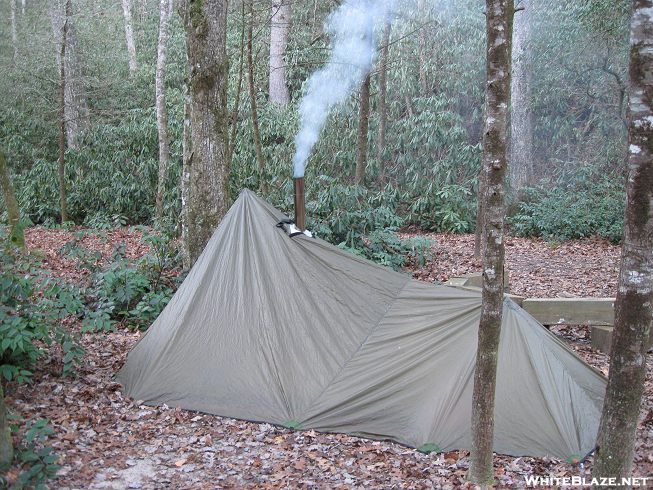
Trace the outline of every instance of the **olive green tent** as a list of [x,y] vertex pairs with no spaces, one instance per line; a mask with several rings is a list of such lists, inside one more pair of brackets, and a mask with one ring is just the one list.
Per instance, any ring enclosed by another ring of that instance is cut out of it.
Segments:
[[[216,231],[191,272],[163,312],[131,352],[118,377],[129,396],[153,405],[162,404],[242,419],[397,441],[418,448],[469,448],[473,377],[481,301],[479,293],[424,283],[355,256],[321,240],[301,235],[292,237],[276,225],[287,217],[251,192],[243,191]],[[495,415],[495,451],[513,455],[580,457],[593,448],[607,381],[518,306],[506,298],[500,344]]]

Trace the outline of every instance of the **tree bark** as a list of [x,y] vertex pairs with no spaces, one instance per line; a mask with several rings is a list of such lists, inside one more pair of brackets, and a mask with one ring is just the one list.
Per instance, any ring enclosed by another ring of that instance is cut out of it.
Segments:
[[597,443],[597,450],[593,476],[623,478],[630,476],[634,452],[635,437],[646,372],[646,346],[653,320],[653,145],[653,83],[650,76],[653,71],[653,0],[635,0],[633,4],[630,45],[630,80],[628,122],[629,137],[627,195],[619,286],[615,304],[615,319],[608,382]]
[[10,13],[11,33],[12,45],[13,49],[12,62],[14,66],[18,58],[18,48],[17,31],[16,8],[16,0],[10,0]]
[[171,14],[173,10],[172,0],[160,0],[160,16],[155,83],[156,109],[159,151],[159,159],[158,178],[156,200],[156,218],[163,218],[164,205],[165,183],[169,159],[168,114],[167,116],[165,81],[167,56],[167,46],[170,30],[169,26]]
[[355,174],[355,184],[362,185],[364,177],[367,160],[368,140],[369,115],[370,93],[370,74],[367,74],[361,86],[360,96],[359,120],[357,146],[357,152]]
[[263,175],[266,164],[262,148],[258,118],[256,91],[254,78],[255,74],[253,58],[253,39],[254,11],[253,0],[249,0],[249,17],[247,47],[248,73],[248,82],[252,125],[255,153],[260,176],[261,190],[265,193],[265,179]]
[[493,482],[493,460],[494,406],[498,350],[503,308],[503,288],[505,196],[505,176],[507,167],[510,90],[512,23],[514,12],[514,0],[486,0],[487,47],[487,58],[486,71],[487,75],[483,165],[486,187],[482,197],[486,200],[483,207],[485,230],[483,234],[484,246],[482,306],[479,328],[472,406],[472,445],[470,459],[469,479],[476,484],[486,485]]
[[11,466],[13,459],[13,447],[10,428],[7,422],[5,401],[2,384],[0,381],[0,471],[6,471]]
[[511,95],[511,156],[509,169],[511,189],[515,195],[519,196],[523,189],[532,183],[534,171],[533,156],[533,118],[531,106],[531,78],[530,51],[532,10],[533,6],[531,2],[515,15],[513,38],[513,53]]
[[379,119],[379,129],[377,141],[377,160],[379,167],[379,173],[381,182],[385,179],[385,144],[386,140],[387,108],[386,100],[387,92],[387,68],[389,52],[389,46],[391,30],[391,23],[389,20],[384,27],[379,64],[379,73],[378,77],[379,89],[379,103],[378,107]]
[[9,239],[17,246],[24,248],[25,244],[24,237],[20,224],[20,211],[13,189],[4,153],[0,152],[0,186],[2,189],[3,197],[7,213],[9,229]]
[[228,162],[232,165],[237,130],[243,81],[244,74],[245,52],[245,28],[247,21],[244,0],[241,3],[241,19],[240,42],[240,49],[239,68],[236,93],[231,119],[231,130],[229,142]]
[[484,178],[485,174],[482,168],[479,173],[478,180],[477,205],[477,211],[475,233],[474,256],[475,259],[482,259],[482,252],[484,221],[484,208],[483,208],[485,200],[484,193],[485,185]]
[[62,41],[60,44],[60,60],[62,60],[59,65],[60,84],[59,95],[59,145],[58,168],[59,199],[60,201],[60,215],[62,224],[68,221],[67,200],[65,182],[65,160],[66,138],[66,75],[66,52],[70,18],[69,11],[71,0],[67,0],[65,8],[66,14],[62,29]]
[[[74,30],[72,8],[72,3],[68,0],[50,0],[49,7],[56,48],[57,63],[59,70],[63,59],[66,78],[64,86],[65,99],[66,144],[68,148],[75,149],[79,148],[79,140],[81,133],[88,125],[88,109],[83,77],[78,58]],[[66,46],[63,51],[61,45],[63,40],[63,23],[67,21]],[[61,52],[65,51],[65,57],[61,57]]]
[[133,76],[138,68],[137,61],[136,46],[134,40],[132,14],[132,5],[131,0],[122,0],[122,4],[124,19],[124,24],[128,57],[130,75]]
[[[188,239],[189,219],[188,207],[190,190],[190,172],[192,161],[191,122],[190,119],[191,97],[189,87],[186,85],[184,96],[184,115],[182,141],[182,159],[181,188],[181,214],[182,262],[184,270],[189,270],[192,265],[190,258],[190,240]],[[188,73],[190,73],[190,68],[187,69]]]
[[227,0],[187,0],[184,21],[187,37],[187,49],[190,68],[190,137],[192,152],[188,159],[188,193],[186,207],[188,228],[186,238],[190,264],[194,263],[201,253],[229,207],[228,186],[229,179],[228,144],[228,121],[229,115],[227,107],[228,60],[226,50]]
[[290,101],[290,96],[286,80],[286,73],[284,57],[291,25],[292,13],[292,5],[291,0],[273,0],[271,10],[270,48],[269,69],[269,98],[270,102],[275,103],[284,108]]

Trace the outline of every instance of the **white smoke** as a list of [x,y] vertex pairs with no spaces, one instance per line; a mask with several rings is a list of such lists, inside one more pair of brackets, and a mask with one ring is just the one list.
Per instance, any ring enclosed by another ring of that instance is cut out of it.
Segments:
[[296,152],[293,160],[294,166],[294,178],[303,177],[306,163],[333,106],[344,101],[353,90],[360,85],[372,68],[376,52],[375,29],[381,27],[386,21],[396,0],[346,0],[327,19],[325,29],[332,39],[332,50],[328,61],[324,67],[314,73],[308,81],[306,93],[300,103],[300,129],[295,139]]

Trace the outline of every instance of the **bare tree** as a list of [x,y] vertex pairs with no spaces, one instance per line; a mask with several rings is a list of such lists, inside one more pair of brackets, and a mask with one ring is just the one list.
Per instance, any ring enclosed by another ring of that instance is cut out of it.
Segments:
[[165,83],[167,54],[167,45],[170,32],[170,19],[173,8],[173,0],[160,0],[160,12],[159,33],[157,51],[157,60],[155,80],[156,111],[159,149],[159,159],[158,178],[156,198],[156,217],[160,219],[163,215],[163,206],[165,187],[165,183],[169,159],[168,114],[167,116]]
[[509,173],[512,191],[518,195],[524,188],[532,183],[534,170],[533,161],[533,118],[531,106],[531,81],[530,52],[532,12],[533,3],[529,2],[515,17],[514,21],[511,99],[511,136],[510,140],[511,154]]
[[484,240],[482,307],[479,328],[472,405],[472,442],[469,475],[471,481],[478,484],[491,484],[493,480],[493,462],[494,406],[498,350],[503,308],[503,292],[505,196],[505,176],[507,167],[511,61],[512,21],[514,14],[514,0],[486,0],[487,53],[486,72],[487,80],[486,93],[483,165],[486,187],[482,197],[484,201],[483,210],[485,227]]
[[370,87],[371,79],[370,74],[367,74],[361,86],[360,93],[359,124],[358,128],[357,149],[355,175],[355,183],[361,185],[363,182],[367,160],[368,140],[369,117],[370,95]]
[[134,39],[133,31],[132,8],[131,0],[122,0],[122,4],[124,19],[124,24],[127,48],[128,52],[128,59],[130,75],[134,75],[138,68],[137,61],[136,47]]
[[229,178],[228,145],[228,118],[227,101],[228,61],[226,49],[227,0],[206,0],[200,1],[186,0],[183,9],[187,41],[188,62],[190,67],[189,81],[190,89],[190,137],[191,149],[185,163],[188,174],[187,193],[185,197],[186,235],[184,244],[190,265],[195,262],[228,209],[229,204],[228,185]]
[[[9,227],[9,238],[16,246],[23,247],[25,245],[23,232],[20,226],[20,211],[13,189],[6,160],[4,153],[0,152],[0,185],[2,192],[7,215],[7,220]],[[1,425],[0,430],[2,430]]]
[[252,125],[255,153],[259,171],[261,175],[261,190],[265,192],[265,181],[262,176],[266,165],[265,159],[263,153],[258,118],[257,101],[255,79],[255,70],[253,56],[253,30],[255,21],[253,0],[249,0],[249,22],[248,27],[247,50],[248,72],[248,82]]
[[[428,85],[427,72],[426,68],[428,64],[428,57],[430,54],[427,50],[427,34],[425,28],[425,23],[421,20],[423,24],[420,28],[418,34],[419,63],[418,64],[418,78],[420,90],[420,96],[423,96],[427,95],[428,89]],[[426,19],[427,11],[427,6],[425,0],[418,0],[417,8],[419,19]]]
[[11,466],[13,459],[13,449],[11,432],[6,415],[6,409],[2,384],[0,381],[0,471],[6,471]]
[[653,63],[653,2],[649,0],[634,0],[632,9],[630,48],[630,82],[628,108],[628,133],[629,137],[627,195],[619,286],[615,304],[615,322],[610,359],[609,377],[598,436],[596,460],[593,471],[593,476],[623,478],[630,476],[634,452],[635,437],[646,372],[646,348],[653,320],[653,150],[653,104],[651,99]]
[[241,1],[240,48],[239,65],[236,94],[230,121],[231,127],[229,142],[228,160],[230,164],[232,163],[235,146],[236,135],[238,127],[238,121],[242,91],[244,73],[245,55],[245,27],[247,22],[246,15],[245,0]]
[[[49,0],[49,10],[56,48],[57,64],[61,73],[61,62],[65,64],[64,71],[66,78],[64,85],[65,104],[66,142],[67,147],[74,149],[78,148],[81,133],[88,125],[88,109],[83,77],[78,57],[72,9],[72,3],[68,0]],[[66,34],[65,38],[66,46],[62,49],[64,23],[66,23]],[[61,52],[65,52],[65,56],[62,58]]]
[[58,180],[59,187],[60,209],[61,224],[68,221],[67,201],[65,181],[65,161],[66,139],[66,130],[67,126],[66,121],[66,77],[67,75],[66,68],[68,64],[65,62],[66,56],[67,39],[69,34],[69,24],[71,16],[70,11],[71,0],[66,0],[65,11],[65,17],[62,28],[62,40],[60,44],[59,82],[60,86],[59,93],[59,125],[60,129],[59,136]]
[[385,157],[387,114],[387,106],[386,102],[387,90],[387,70],[391,29],[391,23],[389,20],[384,27],[378,71],[379,97],[378,109],[379,117],[379,127],[377,139],[377,160],[379,167],[379,178],[383,181],[385,177]]
[[271,10],[270,48],[269,65],[269,101],[284,107],[290,102],[290,96],[286,80],[286,73],[284,57],[291,25],[292,13],[292,5],[291,0],[273,0]]
[[12,63],[15,64],[17,60],[18,56],[18,44],[17,35],[16,4],[16,0],[10,0],[10,12],[11,34],[12,44],[13,50],[13,54]]

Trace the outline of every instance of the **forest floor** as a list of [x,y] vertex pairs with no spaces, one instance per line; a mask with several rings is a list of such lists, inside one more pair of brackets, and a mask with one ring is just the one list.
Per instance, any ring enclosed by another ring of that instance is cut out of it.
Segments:
[[[343,488],[458,488],[467,486],[464,477],[469,463],[467,451],[424,454],[392,442],[372,441],[355,437],[288,429],[164,407],[149,407],[125,398],[113,377],[142,333],[124,330],[113,333],[87,334],[81,338],[87,355],[75,378],[58,377],[58,362],[54,353],[36,373],[32,385],[9,386],[7,401],[10,408],[25,417],[44,417],[51,421],[55,432],[49,443],[60,457],[61,469],[51,488],[286,488],[290,487]],[[613,296],[617,286],[619,248],[607,243],[589,240],[552,244],[537,240],[509,238],[506,243],[512,293],[528,296]],[[419,279],[444,281],[451,276],[480,270],[473,258],[473,236],[440,234],[430,236],[436,241],[434,259],[424,267],[411,271]],[[525,476],[590,476],[591,458],[584,466],[548,458],[496,456],[494,460],[497,483],[502,487],[525,487]],[[73,237],[70,231],[36,228],[26,231],[28,247],[42,250],[43,264],[52,274],[76,282],[86,273],[61,256],[58,250]],[[634,475],[653,476],[653,356],[649,356],[645,394],[638,431]],[[125,229],[104,233],[108,240],[86,233],[81,244],[109,256],[114,242],[125,241],[128,255],[135,258],[147,251],[138,234]],[[589,363],[607,374],[607,356],[590,350],[588,328],[560,325],[553,330]],[[8,476],[15,477],[17,467]]]

